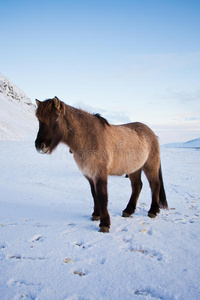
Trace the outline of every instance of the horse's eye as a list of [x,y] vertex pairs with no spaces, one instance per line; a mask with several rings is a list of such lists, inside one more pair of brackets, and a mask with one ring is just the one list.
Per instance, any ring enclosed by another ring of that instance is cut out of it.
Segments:
[[52,125],[53,124],[57,123],[58,117],[53,117],[51,120]]
[[58,123],[56,118],[52,123],[53,130],[56,130],[58,126]]
[[54,127],[57,123],[57,118],[51,118],[50,123],[50,127],[54,128]]

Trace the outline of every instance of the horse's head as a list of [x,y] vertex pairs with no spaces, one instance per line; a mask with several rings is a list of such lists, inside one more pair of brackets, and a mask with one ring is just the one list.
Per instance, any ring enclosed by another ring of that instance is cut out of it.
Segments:
[[38,152],[42,153],[46,153],[50,154],[62,140],[63,136],[63,134],[61,130],[60,129],[60,123],[62,120],[65,113],[65,104],[62,102],[56,97],[53,99],[49,99],[43,102],[36,100],[37,107],[36,112],[36,117],[38,118],[39,122],[39,129],[36,140],[35,141],[35,146]]

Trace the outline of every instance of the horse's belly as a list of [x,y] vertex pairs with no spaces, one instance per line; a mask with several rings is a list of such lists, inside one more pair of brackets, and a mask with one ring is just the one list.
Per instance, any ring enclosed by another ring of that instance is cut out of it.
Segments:
[[131,174],[142,168],[146,161],[148,156],[146,155],[138,155],[133,157],[129,154],[127,152],[127,158],[126,155],[123,155],[123,157],[115,157],[109,169],[109,175],[116,175],[120,176],[124,174]]

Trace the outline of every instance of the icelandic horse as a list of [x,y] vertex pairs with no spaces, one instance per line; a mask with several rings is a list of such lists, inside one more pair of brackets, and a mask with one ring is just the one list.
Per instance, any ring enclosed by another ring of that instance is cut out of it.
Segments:
[[110,224],[110,218],[107,206],[108,202],[107,181],[109,175],[116,175],[120,176],[124,174],[130,179],[132,188],[132,193],[129,201],[122,214],[123,217],[129,217],[134,213],[141,189],[142,189],[141,172],[144,172],[149,182],[152,194],[152,201],[148,216],[154,218],[160,212],[160,208],[168,208],[161,171],[160,150],[158,139],[152,130],[144,124],[137,122],[120,125],[111,125],[102,117],[98,114],[94,115],[80,109],[75,108],[65,104],[56,97],[55,98],[42,101],[36,100],[37,107],[36,112],[36,116],[39,121],[39,129],[35,143],[35,146],[38,152],[50,154],[57,146],[61,142],[67,145],[70,149],[79,168],[82,172],[89,182],[94,202],[94,210],[92,214],[92,221],[100,220],[100,232],[109,232]]

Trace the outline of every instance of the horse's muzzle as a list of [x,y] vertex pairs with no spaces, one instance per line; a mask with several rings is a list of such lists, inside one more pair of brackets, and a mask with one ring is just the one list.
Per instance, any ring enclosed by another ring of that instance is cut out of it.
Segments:
[[47,146],[43,143],[39,144],[36,139],[35,144],[35,146],[38,153],[43,154],[49,154],[50,152],[50,151],[49,147],[45,147]]

